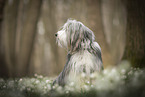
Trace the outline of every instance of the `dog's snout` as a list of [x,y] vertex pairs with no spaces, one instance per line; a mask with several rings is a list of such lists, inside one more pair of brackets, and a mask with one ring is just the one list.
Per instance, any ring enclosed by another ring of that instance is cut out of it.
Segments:
[[58,34],[56,32],[55,34],[56,38]]

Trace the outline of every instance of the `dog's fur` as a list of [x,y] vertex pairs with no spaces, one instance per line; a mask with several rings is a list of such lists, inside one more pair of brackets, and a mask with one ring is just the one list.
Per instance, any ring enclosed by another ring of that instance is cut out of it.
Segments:
[[101,71],[103,69],[101,53],[101,49],[98,43],[97,42],[93,42],[95,41],[95,37],[93,33],[88,27],[84,26],[81,22],[74,20],[67,19],[69,20],[63,25],[62,29],[58,31],[55,35],[56,35],[56,38],[58,45],[62,47],[67,49],[68,53],[67,57],[67,61],[62,72],[61,72],[57,78],[53,83],[54,84],[56,83],[60,85],[64,86],[72,75],[72,74],[76,75],[81,73],[85,73],[85,74],[89,75],[93,72],[97,71]]

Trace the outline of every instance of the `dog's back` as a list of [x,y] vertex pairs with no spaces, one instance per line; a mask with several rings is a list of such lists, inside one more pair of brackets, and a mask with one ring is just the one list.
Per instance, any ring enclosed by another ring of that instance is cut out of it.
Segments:
[[99,72],[103,70],[102,60],[101,55],[101,49],[98,43],[97,42],[93,42],[91,45],[91,48],[89,49],[79,51],[73,54],[68,54],[67,61],[67,62],[63,70],[58,77],[54,82],[55,83],[56,83],[63,86],[64,85],[68,82],[70,82],[73,78],[73,82],[74,80],[79,74],[84,73],[87,75],[89,75],[94,72],[98,71]]

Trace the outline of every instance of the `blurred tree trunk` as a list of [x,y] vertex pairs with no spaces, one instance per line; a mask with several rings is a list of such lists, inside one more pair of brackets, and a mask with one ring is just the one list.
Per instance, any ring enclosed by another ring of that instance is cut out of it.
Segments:
[[4,18],[2,32],[3,44],[2,44],[4,52],[4,63],[6,63],[2,65],[5,65],[7,67],[7,71],[4,72],[8,72],[8,76],[13,76],[14,74],[15,62],[14,64],[15,60],[14,47],[15,36],[16,20],[17,16],[18,0],[14,0],[13,2],[11,1],[6,1],[4,12]]
[[141,67],[145,67],[145,4],[144,0],[123,0],[126,5],[127,11],[127,27],[126,36],[127,34],[126,39],[126,46],[124,55],[123,59],[127,59],[134,65],[132,66]]
[[29,4],[28,5],[28,9],[27,9],[25,14],[26,14],[25,18],[23,22],[23,26],[20,42],[19,56],[18,54],[16,61],[17,59],[17,63],[15,64],[18,64],[17,69],[18,72],[22,72],[20,74],[21,77],[24,73],[25,76],[28,72],[28,71],[30,64],[30,60],[33,47],[34,41],[36,34],[37,28],[37,24],[39,17],[41,5],[41,0],[30,0]]
[[3,44],[0,44],[1,45],[3,45],[4,54],[4,58],[5,64],[2,64],[8,67],[8,76],[23,76],[27,74],[28,72],[28,71],[31,55],[32,50],[34,41],[36,35],[37,27],[37,22],[39,17],[41,5],[42,0],[29,0],[31,1],[23,0],[12,0],[14,1],[8,0],[6,3],[4,13],[3,30],[1,36],[2,34],[3,40]]
[[[109,46],[106,40],[106,32],[105,34],[104,29],[107,29],[104,27],[104,23],[101,21],[104,19],[103,16],[104,14],[101,13],[106,12],[104,13],[108,12],[106,10],[102,10],[102,6],[105,7],[106,5],[105,6],[103,5],[107,2],[103,2],[100,0],[86,0],[87,5],[86,10],[87,8],[87,14],[86,18],[87,17],[86,19],[88,24],[88,26],[94,33],[96,37],[96,38],[95,42],[96,41],[100,44],[102,51],[102,55],[103,63],[104,67],[107,67],[113,64],[115,63],[113,62],[117,61],[113,59],[115,58],[112,57],[110,50],[111,51],[108,46]],[[108,14],[107,17],[110,17]]]
[[[52,0],[48,0],[43,2],[44,6],[43,4],[42,20],[44,24],[45,31],[47,32],[46,34],[46,38],[48,38],[47,42],[49,42],[51,46],[51,52],[50,50],[51,54],[51,61],[49,62],[50,64],[49,63],[49,68],[54,68],[49,70],[49,74],[52,75],[55,71],[55,73],[59,73],[59,70],[61,66],[60,63],[61,65],[61,61],[58,60],[59,56],[58,57],[58,52],[57,48],[58,46],[56,45],[56,41],[55,36],[54,36],[57,31],[56,28],[57,30],[56,21],[57,19],[55,18],[56,14],[56,8],[57,6],[55,2],[57,1],[55,0],[56,1]],[[61,57],[60,58],[61,60]]]
[[[106,40],[107,44],[105,44],[107,48],[106,49],[108,49],[109,55],[111,57],[108,62],[108,63],[105,64],[110,64],[111,66],[114,65],[118,64],[121,60],[124,53],[124,49],[126,44],[125,45],[126,39],[126,18],[127,20],[125,5],[120,1],[122,0],[101,0],[101,11],[102,17],[103,29],[105,36],[105,42]],[[108,50],[104,50],[106,51]],[[105,53],[104,55],[106,55]]]
[[3,64],[5,64],[4,57],[4,50],[2,46],[3,42],[3,38],[2,35],[3,37],[2,29],[3,25],[2,27],[2,23],[4,19],[3,14],[5,13],[3,13],[5,2],[5,0],[0,0],[0,75],[1,77],[8,76],[8,73],[4,71],[7,71],[7,67]]

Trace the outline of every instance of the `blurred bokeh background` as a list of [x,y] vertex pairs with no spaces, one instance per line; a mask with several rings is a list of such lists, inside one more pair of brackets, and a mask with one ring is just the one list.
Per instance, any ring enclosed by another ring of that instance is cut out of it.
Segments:
[[51,76],[58,75],[61,71],[65,64],[67,52],[64,49],[57,46],[54,34],[55,34],[62,25],[66,22],[68,18],[72,18],[82,22],[92,30],[96,36],[96,40],[100,45],[102,49],[102,53],[103,63],[105,68],[116,66],[123,60],[128,60],[133,66],[142,68],[145,67],[145,59],[144,61],[145,53],[145,4],[143,0],[0,0],[0,77],[7,77],[5,78],[13,77],[17,77],[32,76],[35,74],[41,74],[45,76]]

